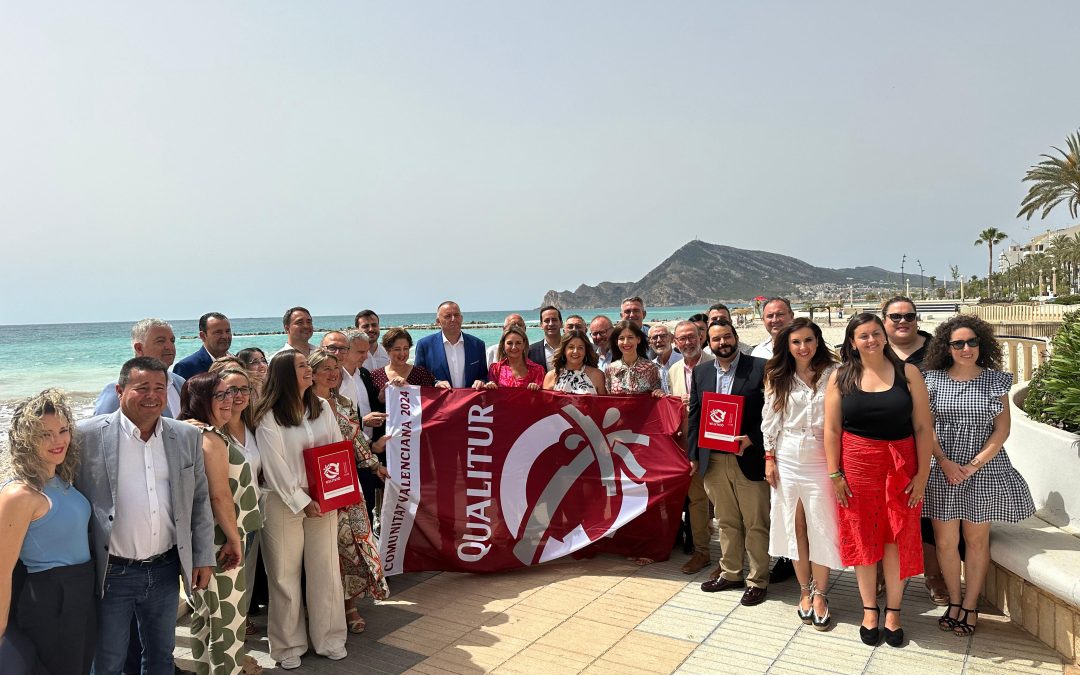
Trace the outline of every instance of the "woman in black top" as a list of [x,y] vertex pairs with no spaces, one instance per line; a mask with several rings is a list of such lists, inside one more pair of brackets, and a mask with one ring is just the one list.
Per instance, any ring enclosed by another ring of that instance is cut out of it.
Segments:
[[934,439],[926,387],[918,368],[899,360],[889,346],[881,319],[872,313],[861,313],[850,320],[841,351],[843,363],[830,380],[825,403],[825,445],[829,470],[841,508],[838,520],[842,563],[854,566],[865,615],[859,633],[864,643],[875,645],[880,637],[876,599],[876,566],[879,559],[883,564],[887,597],[884,636],[888,645],[900,646],[904,639],[899,617],[903,578],[919,574],[923,571],[919,516],[930,465],[929,460]]

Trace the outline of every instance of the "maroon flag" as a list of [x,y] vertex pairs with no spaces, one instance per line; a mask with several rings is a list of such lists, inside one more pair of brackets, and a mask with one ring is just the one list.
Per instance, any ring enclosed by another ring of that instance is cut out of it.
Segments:
[[490,391],[452,390],[411,387],[386,389],[388,474],[381,515],[380,552],[386,575],[425,570],[492,572],[548,561],[584,549],[664,560],[669,557],[689,483],[689,461],[672,436],[679,430],[683,405],[677,397],[572,395],[505,388]]

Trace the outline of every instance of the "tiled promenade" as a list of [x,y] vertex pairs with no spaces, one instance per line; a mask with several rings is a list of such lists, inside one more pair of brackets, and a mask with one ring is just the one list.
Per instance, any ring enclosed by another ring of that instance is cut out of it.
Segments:
[[[859,601],[852,570],[835,576],[829,595],[836,628],[823,634],[799,622],[794,612],[799,590],[794,580],[773,586],[764,605],[742,608],[737,591],[708,594],[698,589],[709,569],[691,578],[678,570],[687,557],[678,553],[668,562],[642,567],[611,556],[553,564],[489,576],[437,573],[402,575],[391,580],[392,599],[361,609],[369,627],[364,634],[349,636],[347,659],[335,662],[309,653],[296,673],[519,673],[528,675],[554,673],[901,673],[1063,673],[1061,658],[998,614],[982,614],[976,635],[964,639],[939,630],[935,621],[942,611],[929,603],[921,578],[910,580],[904,601],[904,627],[909,641],[902,649],[863,646],[858,637]],[[269,658],[264,630],[247,643],[267,672],[279,672]],[[178,629],[178,663],[184,667],[186,628]],[[255,618],[262,628],[266,616]]]

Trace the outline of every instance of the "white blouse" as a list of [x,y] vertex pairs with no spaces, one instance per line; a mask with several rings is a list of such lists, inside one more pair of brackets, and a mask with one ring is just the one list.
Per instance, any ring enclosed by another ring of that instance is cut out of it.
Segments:
[[277,494],[294,513],[298,514],[312,501],[305,489],[308,484],[302,450],[344,440],[330,404],[319,398],[323,411],[316,420],[309,420],[305,411],[301,425],[286,427],[280,426],[270,410],[256,428],[256,437],[261,456],[264,481],[267,491]]
[[787,402],[782,411],[776,411],[774,407],[775,397],[770,386],[766,389],[764,406],[762,416],[762,429],[765,453],[770,455],[774,452],[781,430],[799,430],[810,435],[822,443],[824,439],[824,405],[826,389],[830,378],[837,365],[833,364],[827,367],[818,380],[814,390],[798,377],[794,376],[794,385],[789,393]]

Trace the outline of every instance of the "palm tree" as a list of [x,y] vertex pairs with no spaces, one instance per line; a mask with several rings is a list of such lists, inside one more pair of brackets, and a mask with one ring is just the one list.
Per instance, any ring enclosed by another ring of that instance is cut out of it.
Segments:
[[993,246],[1007,239],[1007,235],[996,228],[991,227],[983,230],[973,245],[979,246],[984,244],[988,245],[989,255],[987,282],[987,299],[992,297],[990,281],[993,271]]
[[1080,131],[1067,137],[1067,152],[1055,146],[1052,148],[1061,154],[1061,158],[1046,154],[1040,155],[1045,159],[1028,170],[1022,182],[1032,181],[1027,195],[1023,200],[1017,217],[1024,216],[1029,220],[1041,208],[1041,218],[1045,218],[1051,210],[1063,201],[1067,201],[1069,212],[1072,218],[1077,218],[1080,207]]
[[959,282],[960,274],[958,265],[949,265],[950,273],[952,279],[954,283],[954,287],[953,296],[955,298]]

